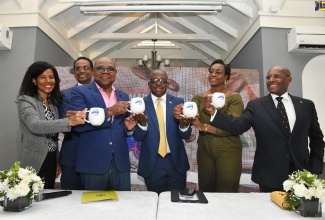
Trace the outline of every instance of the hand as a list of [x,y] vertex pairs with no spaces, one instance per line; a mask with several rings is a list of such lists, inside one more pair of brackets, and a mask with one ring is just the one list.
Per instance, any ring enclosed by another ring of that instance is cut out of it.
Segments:
[[109,108],[107,112],[107,116],[109,117],[117,115],[124,114],[127,112],[127,109],[129,106],[130,105],[129,102],[125,101],[119,101]]
[[132,118],[138,122],[141,126],[147,126],[147,121],[148,117],[143,113],[139,112],[140,113],[136,113],[132,114]]
[[182,117],[179,119],[180,126],[181,128],[185,128],[189,126],[189,125],[195,121],[195,118],[193,117],[184,117],[186,116]]
[[133,130],[136,125],[137,125],[137,121],[132,118],[132,116],[128,116],[130,117],[126,117],[124,120],[124,123],[127,130],[128,131],[129,131]]
[[58,178],[58,177],[61,173],[61,167],[58,163],[56,171],[56,178]]
[[179,119],[183,118],[182,117],[181,115],[183,111],[183,103],[180,104],[174,107],[173,112],[174,118]]
[[75,115],[78,111],[68,110],[66,113],[65,117],[71,117]]
[[[202,124],[202,123],[197,116],[194,122],[193,121],[193,126],[195,127],[200,131],[204,132],[208,132],[208,126],[210,125],[206,124]],[[211,125],[210,128],[212,127]]]
[[203,126],[203,125],[199,119],[200,118],[196,117],[192,124],[192,125],[198,129],[200,132],[202,130]]
[[204,96],[203,99],[203,107],[206,113],[212,115],[214,115],[215,111],[216,111],[213,105],[211,105],[212,100],[212,96]]
[[78,125],[81,124],[85,124],[85,122],[84,118],[86,118],[87,110],[87,108],[86,108],[82,111],[78,111],[73,115],[75,116],[71,116],[69,120],[69,124],[72,126]]

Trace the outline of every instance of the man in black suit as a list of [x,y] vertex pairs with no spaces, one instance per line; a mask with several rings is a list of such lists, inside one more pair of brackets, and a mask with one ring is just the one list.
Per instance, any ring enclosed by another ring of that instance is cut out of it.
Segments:
[[[62,189],[79,190],[83,189],[80,176],[76,171],[76,158],[77,146],[79,142],[79,134],[72,129],[71,132],[65,133],[60,152],[59,157],[59,163],[61,167],[61,178],[60,180]],[[74,86],[70,88],[61,91],[63,97],[61,106],[59,108],[59,112],[60,118],[69,117],[74,115],[76,113],[73,111],[67,111],[72,90],[77,86],[81,86],[92,82],[93,70],[93,63],[89,58],[85,57],[79,57],[74,61],[73,68],[74,77],[75,77],[78,83]]]
[[[292,79],[290,71],[286,67],[276,66],[270,69],[266,77],[266,83],[269,93],[271,94],[249,102],[244,112],[241,117],[236,119],[229,117],[218,111],[211,106],[211,97],[205,97],[205,110],[211,114],[211,124],[216,127],[229,131],[235,134],[241,134],[253,127],[256,138],[256,149],[252,173],[252,180],[259,185],[261,192],[270,192],[278,190],[283,190],[283,183],[293,171],[306,169],[314,174],[318,174],[322,173],[323,167],[324,145],[323,134],[320,128],[314,103],[310,100],[305,99],[288,94],[288,87]],[[277,97],[282,97],[282,101],[285,107],[290,127],[287,131],[277,109],[278,102]]]

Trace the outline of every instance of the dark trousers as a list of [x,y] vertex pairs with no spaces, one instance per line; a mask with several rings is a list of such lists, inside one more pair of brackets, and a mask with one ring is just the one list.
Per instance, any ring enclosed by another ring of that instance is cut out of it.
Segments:
[[55,151],[53,152],[48,152],[47,156],[46,157],[38,174],[42,179],[43,177],[45,182],[44,185],[44,189],[54,189],[55,181],[56,177],[57,161],[56,154],[58,153]]
[[164,158],[158,155],[157,158],[156,163],[151,175],[148,177],[144,178],[146,186],[149,191],[153,191],[158,193],[158,194],[165,191],[177,190],[181,190],[185,188],[186,186],[186,173],[182,174],[178,173],[174,165],[171,154],[167,154]]
[[61,165],[61,180],[60,178],[61,184],[61,188],[67,190],[83,190],[84,188],[84,187],[81,180],[80,174],[76,172],[76,168],[74,167]]
[[111,161],[111,165],[109,171],[103,174],[94,174],[80,173],[81,179],[84,186],[85,190],[107,190],[126,191],[130,191],[131,189],[130,176],[130,171],[128,170],[124,172],[119,172],[116,167],[115,160],[116,159],[112,159]]

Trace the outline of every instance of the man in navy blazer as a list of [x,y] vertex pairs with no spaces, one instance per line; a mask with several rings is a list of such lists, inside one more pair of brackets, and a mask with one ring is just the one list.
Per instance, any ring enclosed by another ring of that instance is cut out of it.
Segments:
[[[251,127],[254,129],[256,140],[256,149],[252,173],[252,180],[259,185],[261,192],[270,192],[278,190],[283,190],[283,183],[293,171],[306,169],[314,174],[318,174],[322,173],[323,167],[324,145],[323,134],[320,128],[314,103],[310,100],[305,99],[288,94],[287,90],[292,79],[290,71],[286,67],[276,66],[270,69],[266,77],[266,84],[270,94],[264,97],[249,102],[243,114],[240,118],[235,119],[228,117],[211,107],[210,97],[205,97],[205,105],[206,111],[212,115],[212,125],[222,129],[227,130],[235,134],[240,134],[246,131]],[[290,132],[286,131],[284,124],[277,109],[278,102],[276,97],[281,97],[284,104],[289,121],[290,127]]]
[[[83,186],[81,181],[80,174],[76,172],[76,154],[77,148],[79,141],[79,135],[72,127],[71,132],[64,133],[64,137],[60,151],[59,158],[58,162],[59,162],[61,169],[61,176],[60,180],[62,189],[77,190],[82,190]],[[74,61],[73,68],[73,73],[78,83],[75,85],[79,86],[91,83],[93,74],[93,63],[89,58],[85,57],[79,57]],[[69,117],[74,115],[75,111],[67,111],[69,105],[69,101],[71,97],[71,93],[75,86],[72,87],[61,91],[63,96],[62,103],[59,108],[59,112],[60,118]]]
[[[173,117],[173,108],[177,105],[184,102],[184,100],[165,93],[168,87],[168,78],[166,72],[159,69],[151,71],[149,84],[148,85],[151,91],[150,95],[144,98],[145,104],[145,110],[144,114],[138,113],[131,115],[139,123],[134,129],[133,136],[137,142],[141,142],[139,163],[138,170],[138,174],[144,178],[147,189],[158,193],[175,189],[180,190],[186,188],[186,173],[189,168],[189,164],[183,140],[188,139],[191,134],[192,130],[188,123],[185,119],[177,120]],[[157,98],[162,97],[162,101],[161,101],[164,111],[165,129],[168,145],[166,157],[158,154],[158,150],[160,138],[160,134],[157,116],[156,114]]]
[[129,153],[126,138],[128,134],[124,121],[127,115],[127,112],[129,96],[125,93],[117,89],[113,85],[117,72],[115,62],[111,59],[104,57],[95,62],[94,73],[94,82],[87,85],[77,87],[73,90],[69,105],[69,110],[77,110],[86,108],[97,107],[103,108],[106,114],[106,118],[101,126],[94,126],[87,123],[82,126],[76,126],[75,130],[80,133],[80,139],[77,152],[76,161],[76,170],[80,173],[83,184],[86,190],[111,190],[126,191],[130,190],[130,170]]

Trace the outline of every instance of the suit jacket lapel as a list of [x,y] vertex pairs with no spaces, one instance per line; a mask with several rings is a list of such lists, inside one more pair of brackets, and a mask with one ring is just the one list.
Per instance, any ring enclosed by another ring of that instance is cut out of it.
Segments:
[[293,103],[296,116],[296,120],[292,131],[292,136],[297,131],[303,120],[302,121],[303,111],[303,100],[298,97],[293,96],[289,94],[291,98]]
[[287,136],[289,135],[286,131],[282,123],[282,120],[278,111],[275,106],[274,102],[271,95],[270,94],[266,96],[263,99],[262,103],[266,111],[270,115],[274,122],[285,135]]
[[120,90],[116,89],[115,92],[117,99],[117,101],[123,101],[123,96]]
[[94,99],[98,104],[98,108],[99,107],[107,108],[106,107],[104,100],[95,83],[94,81],[93,83],[89,84],[89,88],[92,95],[93,95]]
[[151,97],[151,94],[149,95],[148,96],[144,98],[145,103],[146,113],[148,114],[148,118],[151,118],[153,122],[153,123],[158,131],[159,133],[159,128],[158,121],[155,108]]
[[167,94],[166,99],[166,116],[165,114],[166,120],[166,128],[167,130],[169,123],[170,125],[170,120],[171,120],[174,118],[169,116],[173,115],[173,108],[174,106],[173,101],[173,97]]

